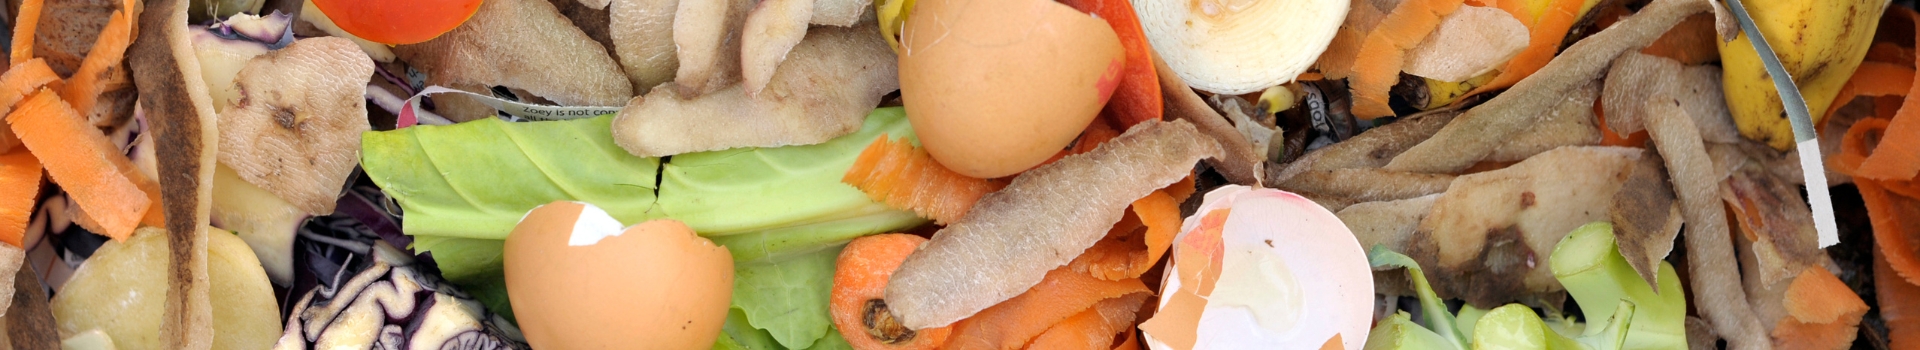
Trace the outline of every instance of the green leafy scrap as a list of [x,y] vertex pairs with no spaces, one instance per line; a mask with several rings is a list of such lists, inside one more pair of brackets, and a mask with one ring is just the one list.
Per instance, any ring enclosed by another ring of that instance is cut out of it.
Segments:
[[581,201],[599,206],[624,223],[637,223],[660,216],[651,212],[660,160],[633,156],[613,143],[609,117],[530,123],[513,123],[494,118],[443,126],[418,126],[391,131],[369,132],[362,134],[362,166],[366,174],[400,205],[405,216],[401,228],[409,235],[503,240],[527,211],[556,200]]

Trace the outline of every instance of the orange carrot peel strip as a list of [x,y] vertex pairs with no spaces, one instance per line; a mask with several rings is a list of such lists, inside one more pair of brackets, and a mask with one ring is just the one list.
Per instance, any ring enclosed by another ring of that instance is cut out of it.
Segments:
[[[42,87],[59,81],[58,77],[43,60],[35,58],[19,64],[14,64],[4,74],[0,74],[0,116],[10,113],[13,106],[26,96]],[[0,124],[0,153],[7,152],[20,143],[10,128]]]
[[113,73],[110,69],[123,63],[125,53],[131,43],[133,20],[128,9],[115,11],[83,61],[60,93],[76,110],[85,113],[92,111],[100,94],[107,88],[106,84],[108,75]]
[[968,177],[952,171],[939,164],[922,148],[913,146],[904,139],[893,140],[883,136],[865,149],[841,180],[859,189],[873,199],[895,208],[910,210],[921,216],[942,224],[955,222],[965,215],[982,196],[1005,187],[1007,182]]
[[40,189],[42,168],[38,160],[29,152],[22,150],[0,155],[0,242],[5,242],[14,246],[24,248],[24,237]]
[[1132,204],[1132,216],[1128,216],[1147,228],[1144,235],[1133,234],[1139,226],[1130,220],[1124,219],[1107,238],[1102,239],[1068,265],[1075,271],[1105,280],[1120,280],[1140,277],[1158,261],[1168,249],[1181,224],[1178,202],[1163,190],[1158,190]]
[[[1915,178],[1920,172],[1920,99],[1909,98],[1905,100],[1887,128],[1883,140],[1892,142],[1881,142],[1860,166],[1854,176],[1882,180],[1907,180]],[[1920,14],[1906,8],[1894,7],[1891,11],[1898,11],[1920,24]],[[1920,84],[1912,84],[1905,96],[1920,96]],[[1920,37],[1920,25],[1915,25],[1916,37]],[[1916,61],[1916,66],[1920,68],[1920,61]]]
[[15,19],[11,44],[12,50],[10,57],[9,65],[17,65],[33,58],[36,31],[38,23],[44,8],[44,0],[23,0],[18,7],[19,14]]
[[1137,316],[1137,312],[1150,294],[1143,292],[1104,300],[1090,308],[1072,316],[1048,329],[1027,345],[1026,349],[1099,350],[1111,349],[1116,335],[1132,326]]
[[[1888,328],[1890,349],[1909,349],[1920,348],[1920,286],[1893,274],[1875,273],[1874,280],[1877,290],[1879,313]],[[1891,269],[1888,261],[1880,251],[1875,251],[1874,271],[1887,271]]]
[[1020,348],[1055,325],[1094,306],[1100,301],[1138,293],[1150,292],[1140,280],[1106,281],[1062,267],[1049,272],[1041,282],[1026,292],[955,323],[953,332],[943,350],[991,349],[995,350]]
[[91,218],[100,224],[101,233],[116,240],[123,240],[130,235],[152,206],[148,194],[123,174],[122,165],[131,169],[130,163],[99,130],[90,125],[51,90],[44,88],[21,103],[7,117],[7,123],[16,131],[27,148],[42,161],[54,181],[60,183],[79,207]]
[[1362,44],[1352,68],[1351,87],[1353,94],[1352,115],[1367,120],[1379,117],[1395,115],[1388,103],[1390,88],[1397,83],[1404,61],[1405,51],[1416,46],[1439,25],[1443,17],[1450,14],[1462,4],[1462,0],[1405,0],[1395,7],[1366,38]]

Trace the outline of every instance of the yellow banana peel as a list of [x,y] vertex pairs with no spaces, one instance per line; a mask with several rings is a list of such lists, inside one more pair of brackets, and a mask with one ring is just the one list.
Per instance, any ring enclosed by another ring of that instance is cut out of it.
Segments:
[[[1834,100],[1840,89],[1850,78],[1865,56],[1888,0],[1776,1],[1746,1],[1749,13],[1759,30],[1764,33],[1804,96],[1814,122],[1819,124],[1830,104],[1846,102]],[[1729,109],[1741,134],[1748,139],[1763,142],[1776,149],[1785,150],[1792,146],[1794,140],[1789,122],[1784,114],[1781,99],[1748,37],[1743,32],[1733,40],[1718,43],[1723,69],[1723,87]]]

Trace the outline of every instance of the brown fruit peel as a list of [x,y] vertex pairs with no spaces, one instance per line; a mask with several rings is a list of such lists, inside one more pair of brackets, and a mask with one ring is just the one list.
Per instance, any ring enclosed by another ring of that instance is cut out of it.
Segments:
[[187,33],[187,2],[183,0],[153,0],[140,15],[137,27],[141,28],[130,49],[129,59],[146,116],[153,125],[159,174],[171,174],[160,178],[162,205],[166,219],[167,243],[170,253],[169,286],[160,334],[166,336],[164,343],[175,349],[206,349],[212,346],[212,314],[207,267],[207,235],[218,132],[216,115]]

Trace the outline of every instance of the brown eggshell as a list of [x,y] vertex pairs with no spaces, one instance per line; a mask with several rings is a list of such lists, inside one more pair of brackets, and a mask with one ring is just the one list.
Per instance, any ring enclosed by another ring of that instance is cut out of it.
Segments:
[[1050,0],[919,0],[904,27],[899,69],[904,106],[917,135],[930,154],[943,165],[965,175],[983,178],[1003,177],[1029,169],[1062,150],[1089,124],[1110,96],[1124,64],[1124,52],[1115,33],[1106,22]]
[[577,221],[607,215],[580,203],[559,201],[533,209],[505,240],[505,276],[511,303],[527,341],[536,349],[605,349],[641,347],[652,349],[709,349],[716,340],[727,313],[733,281],[733,263],[729,251],[698,236],[682,222],[658,219],[636,225],[615,236],[609,236],[587,245],[570,245]]

